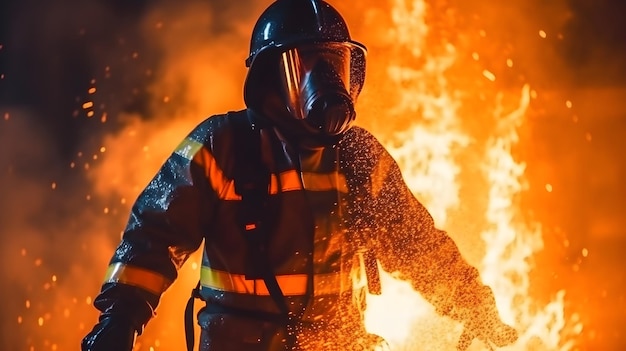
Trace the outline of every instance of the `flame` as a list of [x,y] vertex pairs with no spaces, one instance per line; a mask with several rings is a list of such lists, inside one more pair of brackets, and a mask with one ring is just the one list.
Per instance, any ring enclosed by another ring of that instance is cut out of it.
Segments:
[[[427,7],[423,1],[399,1],[394,1],[391,10],[397,45],[405,47],[405,57],[389,56],[388,79],[394,83],[398,101],[390,114],[393,118],[402,119],[409,125],[406,130],[394,133],[387,141],[387,148],[400,164],[407,183],[412,190],[429,209],[440,227],[447,228],[447,213],[464,202],[459,193],[462,181],[458,174],[476,167],[459,149],[480,138],[462,124],[463,119],[482,117],[459,114],[460,101],[446,78],[446,73],[455,63],[455,49],[448,43],[444,43],[438,55],[428,55],[425,37],[429,32],[425,22]],[[513,148],[519,140],[518,129],[523,122],[531,99],[530,87],[526,85],[521,88],[519,101],[513,111],[506,114],[501,92],[497,94],[491,120],[495,124],[484,142],[480,170],[486,184],[486,208],[484,212],[468,212],[468,216],[485,218],[480,235],[485,244],[484,256],[478,265],[484,282],[493,288],[502,319],[519,330],[520,337],[517,343],[506,348],[512,350],[570,350],[574,344],[574,340],[560,340],[567,323],[564,313],[565,290],[558,291],[551,302],[541,306],[529,296],[529,278],[532,256],[544,247],[540,228],[536,223],[526,223],[519,219],[520,210],[514,201],[524,189],[524,165],[513,158]],[[454,338],[459,329],[450,323],[432,321],[439,319],[434,312],[409,284],[394,278],[393,274],[382,272],[383,296],[368,296],[367,329],[383,336],[397,349],[455,349]],[[430,338],[424,342],[410,339],[416,332],[415,324],[431,324],[428,332],[437,334],[437,340]],[[496,75],[484,68],[481,74],[491,82],[496,81]],[[583,326],[574,319],[570,329],[580,331]],[[422,121],[411,124],[410,117],[419,113]],[[477,350],[486,347],[475,342],[472,349]],[[421,66],[411,64],[419,60],[423,61]],[[510,58],[506,66],[513,67]],[[407,61],[407,56],[415,58]]]

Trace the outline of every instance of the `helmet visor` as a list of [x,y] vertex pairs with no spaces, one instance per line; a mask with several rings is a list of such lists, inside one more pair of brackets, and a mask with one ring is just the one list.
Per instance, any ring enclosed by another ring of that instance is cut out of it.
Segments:
[[348,95],[351,90],[351,45],[346,43],[320,43],[294,47],[283,52],[280,56],[280,73],[285,101],[292,116],[299,119],[305,119],[311,109],[314,102],[323,95],[337,93]]

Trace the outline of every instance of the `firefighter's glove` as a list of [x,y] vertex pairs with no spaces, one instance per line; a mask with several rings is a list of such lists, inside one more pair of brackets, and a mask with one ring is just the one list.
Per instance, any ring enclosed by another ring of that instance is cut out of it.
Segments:
[[132,351],[137,333],[139,332],[130,319],[120,315],[109,315],[103,314],[90,333],[86,335],[82,341],[81,351]]
[[[458,309],[455,318],[461,321],[464,325],[464,330],[458,342],[458,350],[462,351],[467,349],[475,338],[480,340],[493,350],[493,345],[500,347],[506,346],[514,343],[518,338],[518,332],[512,327],[504,323],[500,318],[492,291],[489,287],[484,286],[478,292],[474,292],[471,297],[473,301],[467,301],[462,308]],[[464,299],[470,298],[468,294]]]

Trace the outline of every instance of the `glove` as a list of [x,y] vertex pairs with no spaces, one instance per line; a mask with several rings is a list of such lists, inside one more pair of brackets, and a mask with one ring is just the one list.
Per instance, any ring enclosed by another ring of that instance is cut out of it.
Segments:
[[98,323],[94,327],[90,333],[83,338],[81,347],[81,351],[132,351],[137,333],[136,329],[130,320],[118,315],[102,315]]
[[498,347],[506,346],[514,343],[518,338],[518,332],[512,327],[504,323],[500,318],[492,291],[489,287],[483,286],[478,293],[474,292],[474,303],[469,304],[459,310],[463,311],[454,316],[464,323],[464,330],[459,340],[457,348],[460,351],[466,350],[470,345],[474,338],[478,338],[491,348],[492,344]]

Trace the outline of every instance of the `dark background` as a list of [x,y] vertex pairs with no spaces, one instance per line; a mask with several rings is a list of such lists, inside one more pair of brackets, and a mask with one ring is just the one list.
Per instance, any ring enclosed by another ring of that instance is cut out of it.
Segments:
[[[496,33],[492,50],[500,50],[509,44],[527,47],[526,36],[511,30],[511,24],[528,21],[542,24],[550,36],[532,50],[516,52],[518,62],[530,68],[524,70],[525,77],[535,88],[574,100],[577,123],[573,125],[571,112],[556,109],[532,110],[531,137],[537,141],[530,149],[539,155],[528,167],[528,178],[539,183],[547,172],[558,172],[560,195],[551,197],[545,194],[528,196],[528,206],[549,210],[536,211],[535,217],[544,224],[546,245],[559,253],[560,266],[555,269],[554,279],[542,283],[564,286],[575,303],[590,306],[580,317],[585,324],[580,350],[620,350],[626,348],[626,336],[623,331],[626,321],[625,282],[626,244],[626,79],[626,3],[620,0],[566,0],[556,5],[537,0],[529,0],[507,5],[495,5],[490,1],[474,1],[455,4],[468,26],[477,21],[490,33]],[[97,145],[103,136],[119,128],[123,122],[114,119],[120,112],[143,112],[151,94],[143,88],[155,78],[142,73],[160,62],[160,49],[144,45],[135,25],[148,8],[172,0],[150,1],[59,0],[55,1],[14,0],[0,2],[0,117],[1,173],[0,196],[4,196],[16,178],[29,179],[48,188],[52,179],[64,179],[76,188],[88,189],[89,183],[81,173],[70,171],[67,166],[86,145]],[[53,226],[59,217],[71,218],[73,210],[70,206],[58,205],[80,193],[59,191],[39,205],[47,209],[28,219],[37,227]],[[106,125],[85,117],[82,104],[94,79],[101,83],[99,101],[105,108],[110,119]],[[16,139],[8,128],[9,122],[15,122],[14,111],[27,111],[31,133]],[[237,16],[251,1],[214,1],[210,4],[216,12]],[[18,234],[1,227],[7,219],[0,212],[0,243],[7,243]],[[82,250],[78,241],[62,245],[69,255],[58,260],[59,267],[71,260],[71,251]],[[206,29],[215,33],[229,29],[230,23],[225,16]],[[45,147],[30,148],[30,136],[46,139]],[[30,206],[16,198],[4,199],[3,206]],[[0,329],[6,332],[15,322],[13,316],[6,320],[3,315]],[[137,47],[142,53],[140,60],[128,60]],[[541,62],[554,62],[556,57],[559,67],[545,65]],[[107,67],[119,70],[109,77]],[[0,298],[9,299],[7,293],[0,292]],[[561,32],[562,39],[551,34]]]

